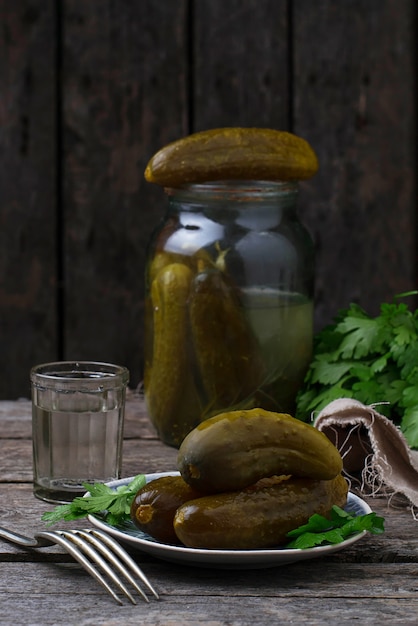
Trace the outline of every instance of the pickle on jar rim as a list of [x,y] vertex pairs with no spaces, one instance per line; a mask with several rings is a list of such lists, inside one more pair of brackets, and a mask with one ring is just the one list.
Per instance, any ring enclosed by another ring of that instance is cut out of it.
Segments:
[[318,171],[318,158],[310,144],[305,139],[286,131],[266,128],[224,127],[197,132],[165,145],[149,160],[144,173],[146,181],[166,187],[177,187],[183,184],[219,180],[303,180],[311,177]]

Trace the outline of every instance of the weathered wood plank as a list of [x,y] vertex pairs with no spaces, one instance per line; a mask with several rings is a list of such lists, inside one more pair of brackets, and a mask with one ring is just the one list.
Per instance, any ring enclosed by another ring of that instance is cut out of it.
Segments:
[[15,399],[29,390],[29,369],[34,363],[56,358],[57,342],[56,292],[57,288],[55,191],[56,179],[56,150],[55,115],[56,111],[55,74],[55,3],[51,0],[17,0],[13,3],[1,0],[0,5],[0,339],[2,368],[0,379],[0,398]]
[[[31,424],[32,414],[31,401],[28,399],[22,399],[18,401],[0,401],[0,438],[5,439],[12,439],[31,438]],[[148,439],[157,439],[156,432],[148,416],[145,404],[143,397],[136,392],[128,389],[126,398],[124,435],[125,439],[139,438]]]
[[[361,562],[367,559],[370,562],[418,562],[418,523],[414,520],[405,503],[397,508],[389,507],[385,499],[364,497],[374,511],[385,518],[385,533],[377,536],[368,536],[343,552],[336,555],[332,558],[354,562]],[[22,523],[34,528],[38,526],[42,512],[51,509],[51,505],[33,498],[30,472],[16,471],[15,478],[6,476],[3,466],[0,470],[1,481],[0,500],[0,524],[23,528]],[[171,448],[167,448],[156,442],[132,442],[126,452],[130,466],[124,475],[131,475],[142,472],[168,471],[174,469],[176,452]]]
[[0,401],[0,437],[5,439],[14,438],[27,438],[31,437],[31,402],[26,399],[23,399],[19,401]]
[[[307,577],[302,566],[247,573],[227,572],[175,567],[168,564],[156,567],[144,566],[146,573],[151,576],[161,595],[159,602],[153,600],[147,605],[132,606],[126,603],[120,607],[110,599],[94,580],[76,567],[39,563],[26,563],[23,575],[20,563],[3,563],[2,568],[4,582],[0,583],[0,613],[5,616],[12,605],[19,615],[19,624],[112,624],[137,624],[139,618],[143,624],[208,624],[216,626],[227,623],[232,625],[294,622],[308,624],[352,623],[353,619],[362,624],[376,624],[376,616],[383,616],[395,624],[416,623],[418,600],[416,596],[416,569],[412,566],[404,566],[401,574],[392,566],[347,568],[344,581],[329,578],[329,585],[323,583],[327,568],[310,568],[311,576]],[[75,586],[83,588],[84,602],[74,592]],[[66,617],[63,621],[62,609],[64,605]],[[331,569],[328,574],[341,574]],[[369,581],[366,588],[363,580]]]
[[32,481],[33,477],[32,462],[32,444],[31,440],[16,440],[10,439],[1,443],[0,470],[0,482],[25,482]]
[[[141,473],[149,473],[176,470],[177,450],[166,446],[162,447],[159,441],[149,439],[141,440],[129,439],[124,441],[122,475],[129,476]],[[32,463],[32,443],[30,439],[24,440],[17,440],[12,439],[2,441],[0,460],[0,483],[7,481],[22,482],[32,481],[33,476]]]
[[[129,476],[143,472],[148,473],[175,469],[176,465],[177,450],[161,444],[157,437],[156,432],[147,414],[143,399],[134,392],[129,391],[127,397],[125,419],[122,476]],[[0,438],[2,438],[0,460],[0,482],[6,482],[11,481],[24,482],[32,480],[31,404],[30,400],[22,400],[18,402],[0,401]]]
[[[415,24],[413,0],[352,0],[337,7],[329,0],[314,3],[266,0],[159,3],[126,1],[122,8],[108,0],[99,4],[69,0],[61,5],[58,20],[57,3],[21,0],[11,3],[1,0],[0,65],[0,223],[0,340],[4,367],[0,383],[0,398],[13,399],[29,393],[28,372],[31,364],[57,357],[58,331],[65,336],[66,358],[97,358],[124,363],[130,368],[134,387],[142,376],[143,277],[146,241],[166,207],[161,189],[145,184],[142,175],[146,161],[158,147],[193,130],[227,124],[285,126],[310,139],[321,160],[321,173],[303,187],[301,214],[314,236],[318,251],[316,327],[320,327],[352,299],[376,313],[379,302],[417,285],[414,149],[415,102],[413,52]],[[56,319],[57,276],[56,199],[64,196],[65,320]],[[63,61],[61,92],[57,92],[56,53]],[[56,135],[56,114],[62,100],[64,106],[61,133]],[[57,164],[62,160],[64,178],[56,188]],[[55,153],[58,144],[64,147],[63,155]]]
[[166,209],[162,190],[145,183],[143,173],[149,157],[165,143],[187,132],[185,1],[165,3],[126,1],[121,5],[108,0],[98,3],[69,0],[64,4],[63,85],[64,111],[64,211],[66,228],[65,249],[65,353],[67,358],[106,360],[126,365],[130,369],[132,386],[136,386],[142,377],[143,313],[145,249],[151,232]]
[[415,106],[414,99],[415,70],[413,50],[415,1],[411,0],[354,0],[337,4],[331,0],[312,3],[297,0],[292,3],[294,32],[294,131],[306,137],[317,150],[321,166],[319,174],[304,187],[306,201],[302,209],[303,217],[314,237],[317,249],[316,318],[318,328],[329,322],[339,309],[347,306],[351,301],[358,302],[373,314],[378,312],[380,302],[391,301],[395,294],[417,287],[416,238]]
[[[264,624],[272,620],[280,622],[295,621],[314,624],[350,623],[354,618],[363,624],[377,624],[382,614],[399,624],[415,623],[418,606],[417,569],[418,562],[416,525],[406,511],[386,510],[384,501],[376,501],[373,507],[387,518],[387,532],[380,536],[369,536],[350,547],[327,558],[261,570],[224,570],[175,565],[139,552],[134,553],[135,558],[153,582],[161,595],[161,601],[133,607],[126,603],[121,607],[114,605],[97,584],[59,548],[51,547],[36,551],[25,551],[0,540],[0,623],[8,624],[10,607],[18,611],[20,624],[96,624],[137,623],[139,609],[143,624],[167,623],[178,624]],[[3,484],[0,493],[0,524],[29,534],[42,527],[41,514],[52,507],[33,498],[30,484]],[[154,451],[143,440],[144,451],[152,460]],[[81,520],[70,525],[79,528],[86,524]]]
[[283,0],[248,0],[244,3],[239,0],[224,2],[220,0],[203,0],[194,4],[192,67],[192,92],[193,108],[192,131],[221,126],[266,126],[287,129],[289,121],[289,70],[287,1]]

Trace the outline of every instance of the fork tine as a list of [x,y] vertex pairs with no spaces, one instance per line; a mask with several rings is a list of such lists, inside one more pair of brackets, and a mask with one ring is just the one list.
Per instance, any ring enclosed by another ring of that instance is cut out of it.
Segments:
[[111,548],[113,552],[117,554],[122,561],[130,568],[133,573],[137,575],[139,579],[143,582],[156,599],[159,599],[159,595],[149,580],[139,566],[121,546],[121,545],[108,535],[96,529],[92,530],[90,529],[87,531],[83,531],[101,539],[101,541]]
[[[106,560],[102,558],[101,554],[94,549],[91,543],[87,542],[82,536],[78,534],[78,531],[55,531],[75,543],[83,552],[89,556],[93,563],[101,568],[125,596],[135,605],[136,601],[117,574],[115,572],[109,565]],[[113,560],[111,559],[113,564]]]
[[94,577],[114,599],[117,602],[122,606],[123,603],[101,574],[97,570],[84,555],[74,543],[55,531],[44,531],[37,533],[39,537],[50,540],[54,543],[61,545],[66,551],[86,569],[88,573]]
[[137,582],[119,559],[113,546],[112,544],[112,549],[109,549],[108,544],[101,538],[95,536],[88,530],[77,530],[75,532],[93,545],[98,551],[102,553],[111,564],[118,570],[120,574],[126,578],[146,602],[150,602],[148,598]]

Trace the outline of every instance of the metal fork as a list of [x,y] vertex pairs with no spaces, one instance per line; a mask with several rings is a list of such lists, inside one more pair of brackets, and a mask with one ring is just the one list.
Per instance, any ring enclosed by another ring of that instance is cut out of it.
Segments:
[[109,580],[135,605],[136,601],[126,586],[122,579],[129,582],[145,601],[149,603],[149,598],[140,587],[134,576],[142,582],[155,598],[159,598],[158,594],[143,572],[125,550],[111,537],[102,531],[91,529],[61,531],[63,530],[37,532],[33,538],[25,536],[0,526],[0,537],[25,548],[39,548],[56,544],[61,546],[91,574],[118,603],[122,605],[122,601],[110,585]]

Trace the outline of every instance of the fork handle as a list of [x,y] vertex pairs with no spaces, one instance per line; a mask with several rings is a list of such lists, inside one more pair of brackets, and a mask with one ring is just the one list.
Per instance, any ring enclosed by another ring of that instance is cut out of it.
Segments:
[[39,547],[39,543],[37,539],[25,536],[0,526],[0,538],[1,538],[23,547]]

